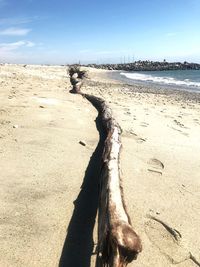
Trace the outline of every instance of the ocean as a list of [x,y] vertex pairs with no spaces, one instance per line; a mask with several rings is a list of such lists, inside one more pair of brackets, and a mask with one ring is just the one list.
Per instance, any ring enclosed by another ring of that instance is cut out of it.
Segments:
[[158,85],[162,87],[170,87],[191,91],[195,91],[200,93],[200,70],[172,70],[170,71],[145,71],[129,72],[121,71],[120,74],[122,80],[127,82],[128,83],[133,84],[131,83],[136,83],[148,85]]

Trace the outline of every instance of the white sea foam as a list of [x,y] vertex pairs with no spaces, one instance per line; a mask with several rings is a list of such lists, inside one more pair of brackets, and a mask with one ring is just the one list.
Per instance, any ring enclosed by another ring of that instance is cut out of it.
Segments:
[[135,73],[119,73],[122,75],[128,78],[129,79],[140,81],[149,82],[153,82],[161,84],[175,85],[184,86],[200,87],[200,82],[194,82],[188,79],[180,80],[170,77],[163,77],[153,76],[149,74]]

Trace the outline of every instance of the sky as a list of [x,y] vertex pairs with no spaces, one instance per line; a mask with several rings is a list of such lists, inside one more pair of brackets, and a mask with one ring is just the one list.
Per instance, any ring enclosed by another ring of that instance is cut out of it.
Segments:
[[138,60],[181,61],[195,62],[200,63],[200,0],[95,0],[78,0],[74,1],[62,0],[0,0],[0,62],[18,63],[27,64],[40,64],[97,63],[114,63],[129,62]]

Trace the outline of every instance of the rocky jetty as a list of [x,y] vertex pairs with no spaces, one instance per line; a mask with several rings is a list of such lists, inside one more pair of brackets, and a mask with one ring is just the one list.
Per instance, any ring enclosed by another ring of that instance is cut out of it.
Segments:
[[140,60],[133,63],[117,64],[90,64],[86,66],[91,67],[93,67],[98,69],[115,70],[134,71],[157,71],[176,70],[200,70],[200,64],[194,63],[182,62],[184,63],[178,62],[168,62],[164,60],[163,62],[153,61],[140,61]]

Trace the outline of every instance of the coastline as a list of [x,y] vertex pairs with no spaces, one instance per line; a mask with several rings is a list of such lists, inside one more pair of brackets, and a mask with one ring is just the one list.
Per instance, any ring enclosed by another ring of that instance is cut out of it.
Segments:
[[[128,78],[125,76],[120,74],[123,72],[121,71],[108,71],[107,73],[107,77],[112,80],[112,79],[119,82],[120,83],[121,81],[124,85],[125,84],[136,87],[141,85],[141,89],[146,88],[159,90],[163,91],[170,91],[170,93],[173,93],[173,91],[183,91],[191,93],[200,93],[200,89],[194,86],[181,85],[171,84],[167,84],[151,81],[143,81],[135,79]],[[142,73],[140,72],[133,72],[136,73]],[[126,73],[124,70],[123,73]],[[127,74],[130,73],[128,71]]]
[[[84,99],[80,96],[69,94],[70,84],[64,67],[26,66],[1,66],[0,76],[2,87],[0,100],[3,107],[1,111],[1,165],[1,172],[4,174],[0,181],[2,185],[2,196],[0,200],[3,208],[1,215],[1,231],[4,233],[1,238],[0,266],[58,266],[63,254],[66,266],[73,262],[73,267],[88,266],[95,267],[95,255],[91,256],[96,240],[96,224],[94,227],[96,208],[90,209],[96,195],[93,184],[83,183],[83,179],[99,140],[99,135],[94,121],[97,116],[96,110]],[[130,85],[115,79],[109,71],[86,68],[90,76],[83,85],[82,91],[104,98],[109,104],[123,131],[122,136],[121,175],[125,201],[133,226],[142,239],[143,251],[136,261],[128,266],[143,267],[173,267],[175,262],[178,267],[192,267],[197,266],[189,255],[192,255],[200,263],[200,256],[198,231],[200,217],[199,213],[200,185],[199,179],[200,167],[199,163],[200,153],[200,95],[196,93],[139,85]],[[163,222],[171,228],[178,231],[175,239],[161,222]],[[79,145],[79,141],[84,141],[86,146]],[[83,231],[90,224],[89,232]]]

